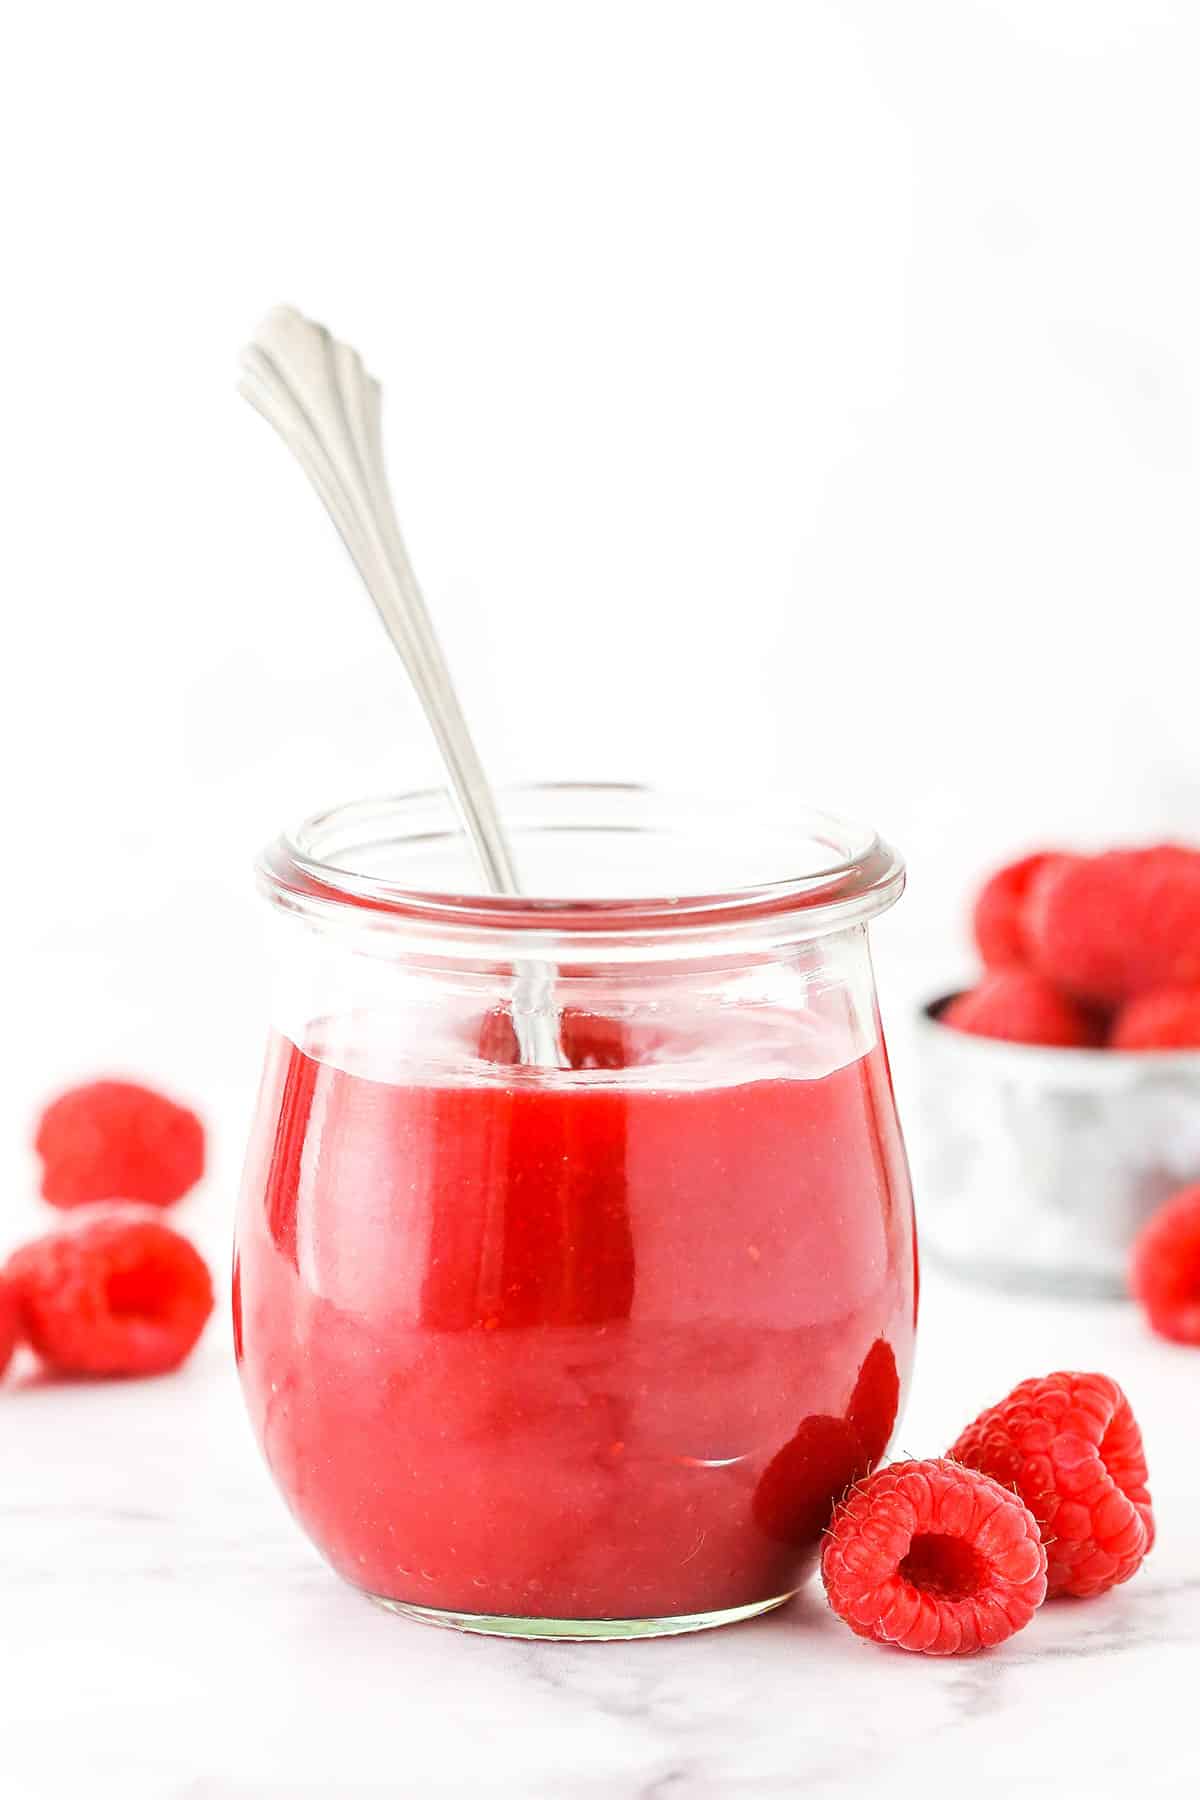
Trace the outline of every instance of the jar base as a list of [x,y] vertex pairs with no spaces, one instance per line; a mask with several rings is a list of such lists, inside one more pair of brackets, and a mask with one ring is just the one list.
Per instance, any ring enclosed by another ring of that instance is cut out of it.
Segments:
[[798,1590],[738,1607],[710,1612],[652,1618],[563,1619],[483,1614],[442,1610],[368,1594],[379,1606],[403,1618],[465,1632],[528,1640],[593,1641],[617,1641],[678,1635],[704,1631],[748,1620],[787,1604]]

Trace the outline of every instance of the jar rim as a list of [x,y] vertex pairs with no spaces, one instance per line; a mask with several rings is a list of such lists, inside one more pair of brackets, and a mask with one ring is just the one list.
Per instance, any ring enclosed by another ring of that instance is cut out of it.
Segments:
[[741,805],[721,811],[711,798],[634,783],[579,782],[527,783],[502,789],[498,795],[506,824],[518,844],[522,833],[596,832],[670,836],[682,820],[715,833],[730,822],[743,832],[769,820],[776,838],[806,842],[810,866],[793,875],[696,891],[650,894],[489,894],[455,886],[427,887],[364,867],[371,852],[412,853],[464,843],[461,826],[445,789],[424,789],[344,803],[311,815],[270,843],[258,861],[258,880],[269,898],[291,909],[366,908],[376,919],[477,934],[632,937],[674,937],[684,933],[788,922],[796,935],[817,935],[873,917],[894,902],[904,887],[904,864],[898,853],[872,830],[833,814],[784,802],[752,815]]

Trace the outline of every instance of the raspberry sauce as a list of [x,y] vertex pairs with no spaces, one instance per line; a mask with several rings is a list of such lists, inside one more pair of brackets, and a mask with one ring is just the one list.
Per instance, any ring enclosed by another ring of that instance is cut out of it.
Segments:
[[878,1047],[839,1066],[715,1083],[622,1072],[609,1021],[575,1031],[577,1071],[564,1075],[492,1066],[487,1079],[380,1078],[320,1045],[273,1041],[242,1203],[234,1297],[239,1360],[253,1423],[274,1476],[302,1527],[341,1575],[376,1596],[448,1611],[562,1620],[666,1618],[723,1611],[789,1594],[810,1570],[835,1498],[884,1453],[911,1363],[916,1274],[910,1196],[885,1057]]

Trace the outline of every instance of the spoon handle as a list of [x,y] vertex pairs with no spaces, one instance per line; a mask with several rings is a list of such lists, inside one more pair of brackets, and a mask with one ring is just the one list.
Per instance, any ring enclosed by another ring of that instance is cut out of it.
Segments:
[[[440,749],[459,814],[491,892],[510,895],[520,892],[515,866],[490,785],[473,742],[402,537],[388,485],[382,449],[380,389],[356,351],[290,307],[279,307],[267,316],[242,356],[239,390],[273,426],[304,469],[340,533],[394,645],[404,661]],[[522,1061],[551,1067],[565,1066],[552,996],[554,971],[548,964],[530,961],[518,965],[513,1010]]]
[[243,355],[240,391],[271,423],[305,469],[337,525],[393,643],[403,659],[443,755],[460,815],[492,892],[510,895],[518,891],[515,867],[496,804],[448,672],[396,519],[383,463],[380,424],[380,389],[354,350],[293,309],[281,306],[266,317]]

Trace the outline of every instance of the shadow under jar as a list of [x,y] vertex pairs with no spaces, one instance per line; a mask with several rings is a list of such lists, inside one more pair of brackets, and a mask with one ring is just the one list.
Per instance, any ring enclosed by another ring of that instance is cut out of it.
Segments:
[[[274,1024],[240,1206],[234,1276],[235,1345],[251,1419],[271,1471],[297,1520],[338,1573],[396,1611],[440,1623],[531,1637],[626,1637],[699,1629],[749,1616],[787,1600],[810,1572],[836,1496],[884,1455],[906,1389],[915,1326],[916,1272],[910,1187],[875,1001],[866,926],[902,889],[901,863],[873,834],[815,813],[787,821],[728,818],[635,788],[569,786],[513,792],[506,804],[518,863],[531,892],[561,899],[479,896],[445,799],[427,793],[333,810],[273,844],[260,865],[274,964]],[[550,963],[567,1069],[521,1066],[510,1011],[523,965]]]

